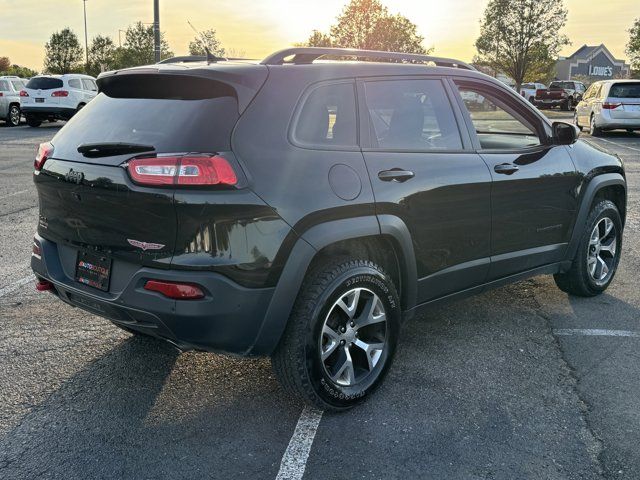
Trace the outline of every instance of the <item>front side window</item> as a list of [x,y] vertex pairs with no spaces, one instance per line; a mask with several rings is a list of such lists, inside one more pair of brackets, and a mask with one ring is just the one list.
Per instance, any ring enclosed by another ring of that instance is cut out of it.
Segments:
[[294,132],[295,140],[301,143],[317,146],[336,147],[357,147],[357,133],[356,110],[354,87],[353,83],[340,83],[320,86],[314,89],[306,99],[298,117]]
[[97,87],[94,81],[89,79],[82,79],[82,83],[84,87],[85,90],[93,91],[97,91]]
[[68,82],[70,88],[79,89],[81,89],[82,88],[81,83],[79,79],[70,79]]
[[15,91],[19,91],[23,89],[25,85],[25,83],[21,80],[11,80],[11,82]]
[[441,82],[437,80],[387,80],[367,82],[365,87],[370,129],[373,148],[383,149],[423,151],[436,150],[459,150],[463,148],[459,131],[450,103]]
[[534,127],[530,124],[513,109],[492,95],[482,90],[476,90],[470,87],[460,86],[459,91],[470,116],[482,149],[495,150],[516,150],[533,147],[542,144]]

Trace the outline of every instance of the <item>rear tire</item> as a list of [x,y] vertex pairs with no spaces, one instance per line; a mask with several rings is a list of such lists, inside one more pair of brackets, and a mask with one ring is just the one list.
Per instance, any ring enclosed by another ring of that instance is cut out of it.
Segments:
[[596,137],[601,135],[602,134],[602,130],[596,125],[595,116],[592,114],[590,118],[590,132],[589,130],[590,135]]
[[11,105],[8,113],[6,119],[8,126],[12,127],[19,126],[20,123],[21,113],[20,107],[17,105]]
[[575,296],[589,297],[601,294],[607,289],[614,277],[619,263],[622,243],[622,221],[618,210],[615,204],[608,200],[603,200],[593,206],[585,225],[575,257],[570,268],[567,272],[554,275],[554,279],[557,285],[562,291]]
[[569,111],[573,110],[573,100],[570,96],[562,106],[561,108],[565,111]]
[[583,127],[581,126],[580,126],[578,118],[577,112],[574,112],[574,124],[578,129],[581,133],[583,131]]
[[392,362],[397,344],[400,324],[400,303],[394,284],[381,267],[368,260],[343,258],[322,262],[307,276],[300,290],[283,336],[272,357],[273,369],[283,388],[291,394],[323,410],[340,411],[350,408],[364,400],[383,380]]
[[35,128],[40,126],[42,122],[43,121],[39,118],[32,115],[26,115],[26,122],[30,127],[34,127]]

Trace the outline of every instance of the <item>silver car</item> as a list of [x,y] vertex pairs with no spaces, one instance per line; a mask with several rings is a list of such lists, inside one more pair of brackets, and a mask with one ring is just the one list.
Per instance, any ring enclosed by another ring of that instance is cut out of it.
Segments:
[[605,131],[617,129],[624,129],[630,132],[640,129],[640,80],[606,80],[593,83],[585,93],[582,100],[576,107],[574,118],[574,122],[580,130],[587,127],[591,135],[596,136]]
[[9,126],[19,126],[21,116],[20,101],[20,92],[24,87],[27,81],[16,76],[0,76],[0,119],[6,121]]

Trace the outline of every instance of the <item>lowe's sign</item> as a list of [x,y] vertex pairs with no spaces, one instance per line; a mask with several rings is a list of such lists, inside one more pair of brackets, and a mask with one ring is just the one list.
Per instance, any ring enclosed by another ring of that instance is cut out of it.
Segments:
[[594,46],[590,46],[584,45],[569,57],[564,57],[559,59],[556,65],[556,79],[561,80],[569,80],[582,77],[589,77],[595,80],[599,80],[611,78],[623,78],[629,76],[630,72],[630,66],[623,60],[616,59],[604,45]]

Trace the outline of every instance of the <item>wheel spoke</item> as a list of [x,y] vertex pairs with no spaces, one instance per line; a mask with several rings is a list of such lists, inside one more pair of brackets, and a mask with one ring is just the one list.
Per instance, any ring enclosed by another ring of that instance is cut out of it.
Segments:
[[591,245],[596,245],[599,243],[600,237],[599,229],[599,225],[597,225],[594,229],[591,235],[589,243]]
[[598,280],[603,280],[607,275],[609,271],[609,269],[605,261],[599,256],[597,258],[597,265],[595,278]]
[[380,323],[386,321],[386,316],[380,300],[377,295],[374,295],[368,299],[361,315],[356,321],[356,328],[359,329],[374,324]]
[[612,230],[614,226],[613,222],[607,217],[606,217],[602,220],[604,220],[604,233],[600,238],[601,241],[605,239],[609,234]]
[[368,343],[359,339],[354,342],[354,345],[364,351],[366,355],[368,363],[368,367],[370,371],[374,368],[378,361],[382,353],[384,347],[384,343]]
[[590,274],[594,279],[597,267],[597,257],[591,255],[588,259],[588,266]]
[[348,315],[349,319],[352,319],[355,315],[359,300],[361,289],[355,289],[348,294],[341,298],[336,304],[338,306]]
[[343,384],[350,385],[355,382],[355,372],[353,366],[353,362],[349,350],[345,348],[344,351],[344,355],[342,358],[342,363],[337,370],[335,374],[331,375],[331,379],[335,382],[339,384]]
[[339,335],[332,328],[327,325],[325,325],[322,332],[324,337],[328,338],[328,342],[322,346],[322,351],[321,356],[323,361],[325,360],[335,351],[339,344]]
[[617,248],[617,244],[615,236],[605,243],[602,243],[600,249],[601,253],[603,251],[608,252],[608,253],[611,257],[615,257]]

